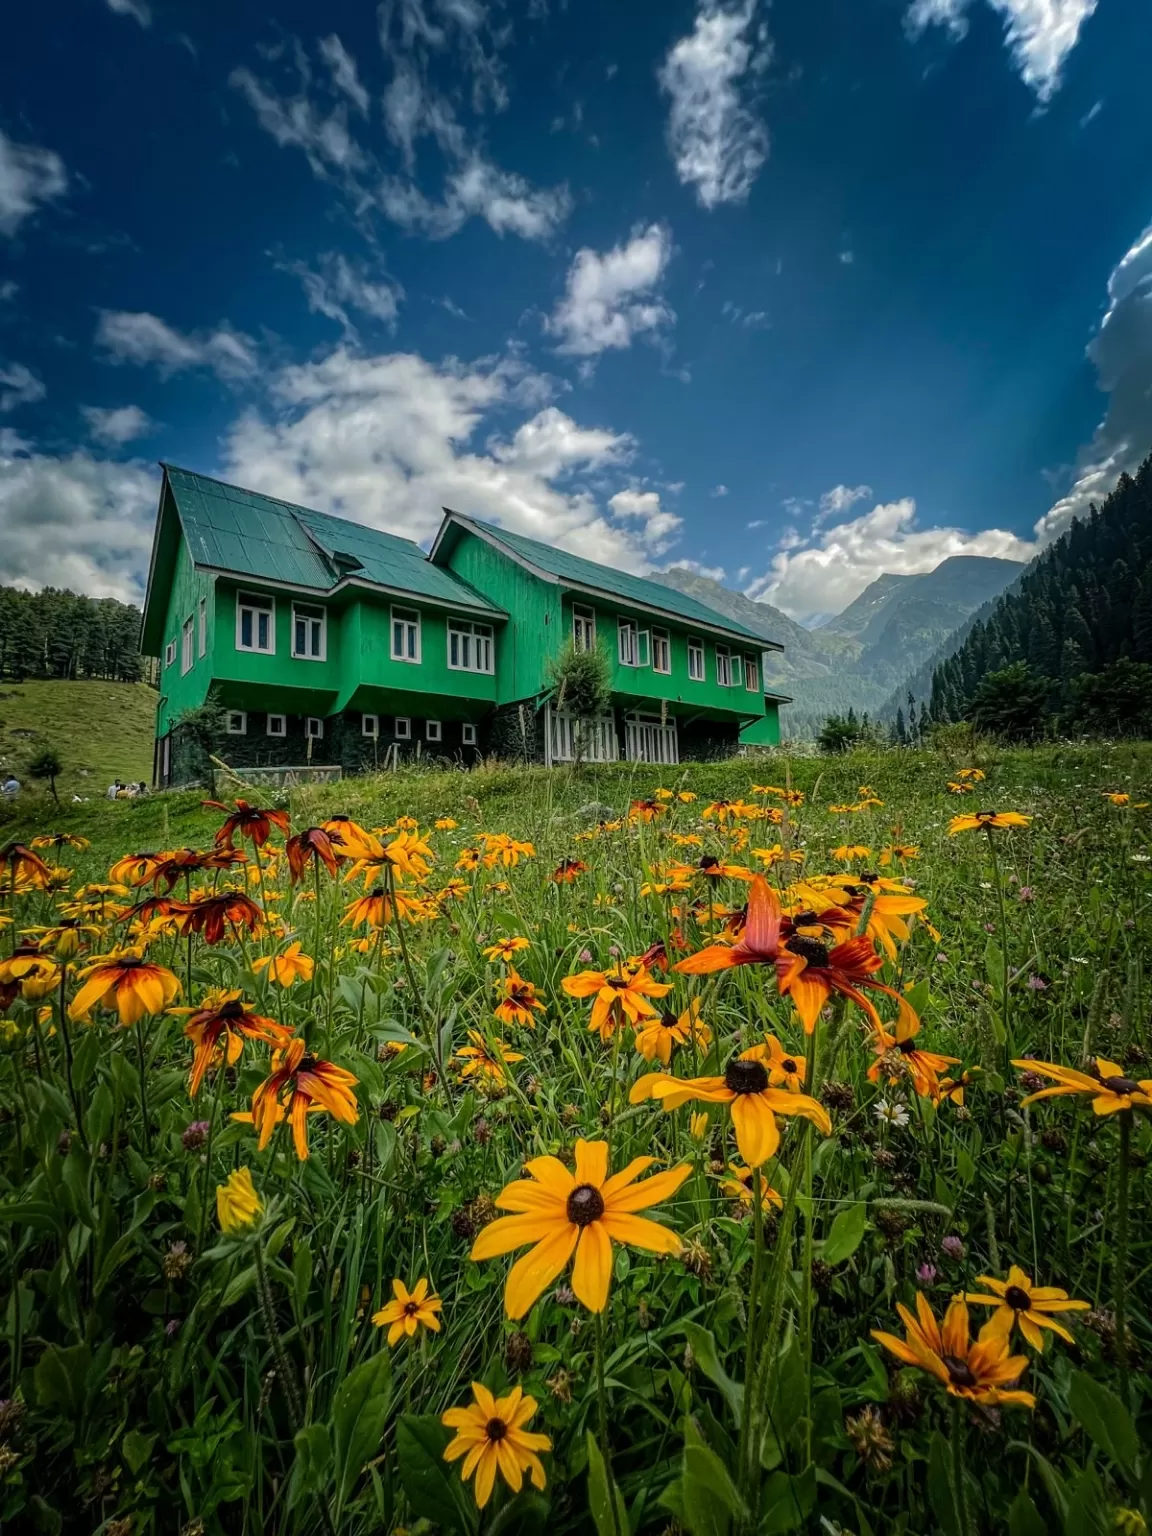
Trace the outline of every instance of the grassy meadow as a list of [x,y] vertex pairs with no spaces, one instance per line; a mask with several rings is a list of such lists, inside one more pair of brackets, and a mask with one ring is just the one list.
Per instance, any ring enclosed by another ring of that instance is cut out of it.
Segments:
[[58,752],[64,769],[56,784],[61,798],[101,796],[113,780],[150,782],[152,774],[152,754],[157,692],[145,684],[30,679],[22,682],[0,681],[0,774],[14,773],[31,793],[38,787],[27,777],[26,764],[48,746]]
[[221,781],[219,810],[188,793],[56,807],[43,795],[0,807],[0,1275],[0,1527],[75,1533],[641,1533],[1143,1533],[1152,1517],[1150,1000],[1152,745],[754,759],[667,769],[409,771],[272,794]]

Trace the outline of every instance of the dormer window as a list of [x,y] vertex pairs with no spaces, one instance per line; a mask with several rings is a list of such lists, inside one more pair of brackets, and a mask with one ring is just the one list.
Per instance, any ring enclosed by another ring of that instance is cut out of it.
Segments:
[[236,602],[236,649],[270,655],[275,653],[275,599],[263,595],[246,592],[238,592]]

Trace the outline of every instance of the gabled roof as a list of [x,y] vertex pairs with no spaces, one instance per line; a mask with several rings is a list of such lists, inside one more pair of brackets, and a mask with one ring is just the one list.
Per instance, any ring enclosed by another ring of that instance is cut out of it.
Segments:
[[[194,563],[200,567],[294,589],[328,593],[345,585],[365,586],[458,609],[479,610],[499,616],[503,611],[452,573],[431,564],[417,543],[370,527],[309,509],[164,463],[164,475],[149,592],[170,556],[171,536],[161,537],[167,496],[176,513]],[[151,630],[146,608],[145,632]]]
[[594,562],[551,545],[444,508],[445,518],[428,558],[434,562],[446,556],[456,529],[464,530],[503,548],[505,552],[539,577],[591,595],[609,595],[625,605],[747,641],[753,641],[757,649],[783,650],[737,621],[715,611],[694,598],[671,587]]

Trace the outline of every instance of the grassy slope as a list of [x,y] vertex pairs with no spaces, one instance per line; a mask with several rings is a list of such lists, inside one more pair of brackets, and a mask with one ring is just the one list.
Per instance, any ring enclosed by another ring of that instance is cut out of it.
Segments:
[[[939,789],[962,763],[940,754],[894,750],[882,753],[857,753],[838,758],[778,757],[683,765],[676,769],[623,764],[581,771],[493,767],[468,772],[413,769],[294,789],[287,800],[296,829],[343,812],[371,826],[387,823],[402,815],[416,816],[424,826],[439,816],[453,816],[464,825],[542,839],[549,828],[570,823],[573,831],[604,814],[625,812],[632,796],[649,796],[658,785],[693,789],[702,801],[746,795],[752,782],[790,783],[821,803],[853,800],[860,785],[882,778],[887,790],[885,820],[899,821],[901,803]],[[77,831],[93,840],[93,857],[110,860],[126,851],[207,843],[220,822],[219,813],[202,809],[200,793],[176,791],[131,802],[92,801],[55,810],[47,797],[0,806],[0,835],[3,839],[53,829]],[[1046,792],[1073,793],[1093,805],[1100,790],[1126,789],[1139,799],[1152,798],[1152,743],[1009,750],[981,749],[971,760],[996,769],[997,803],[986,807],[978,793],[960,802],[944,794],[940,800],[941,819],[961,809],[1010,808],[1004,795],[1042,802]],[[281,803],[282,797],[259,788],[246,793],[257,803]],[[245,792],[243,784],[218,784],[217,793],[224,800]]]
[[55,748],[65,768],[57,786],[62,797],[102,795],[112,779],[151,781],[152,749],[156,702],[156,691],[143,684],[124,684],[89,681],[28,681],[21,683],[0,683],[0,770],[6,776],[10,769],[34,794],[40,791],[26,775],[26,763],[46,747]]

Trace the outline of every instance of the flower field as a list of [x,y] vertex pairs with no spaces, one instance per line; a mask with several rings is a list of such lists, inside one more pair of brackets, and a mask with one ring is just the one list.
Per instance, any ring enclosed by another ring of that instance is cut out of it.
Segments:
[[0,1527],[75,1533],[666,1532],[1141,1534],[1152,1519],[1150,1112],[1152,749],[1132,747],[748,761],[665,769],[400,774],[273,795],[233,782],[205,805],[188,794],[57,811],[52,822],[6,825],[0,855]]

